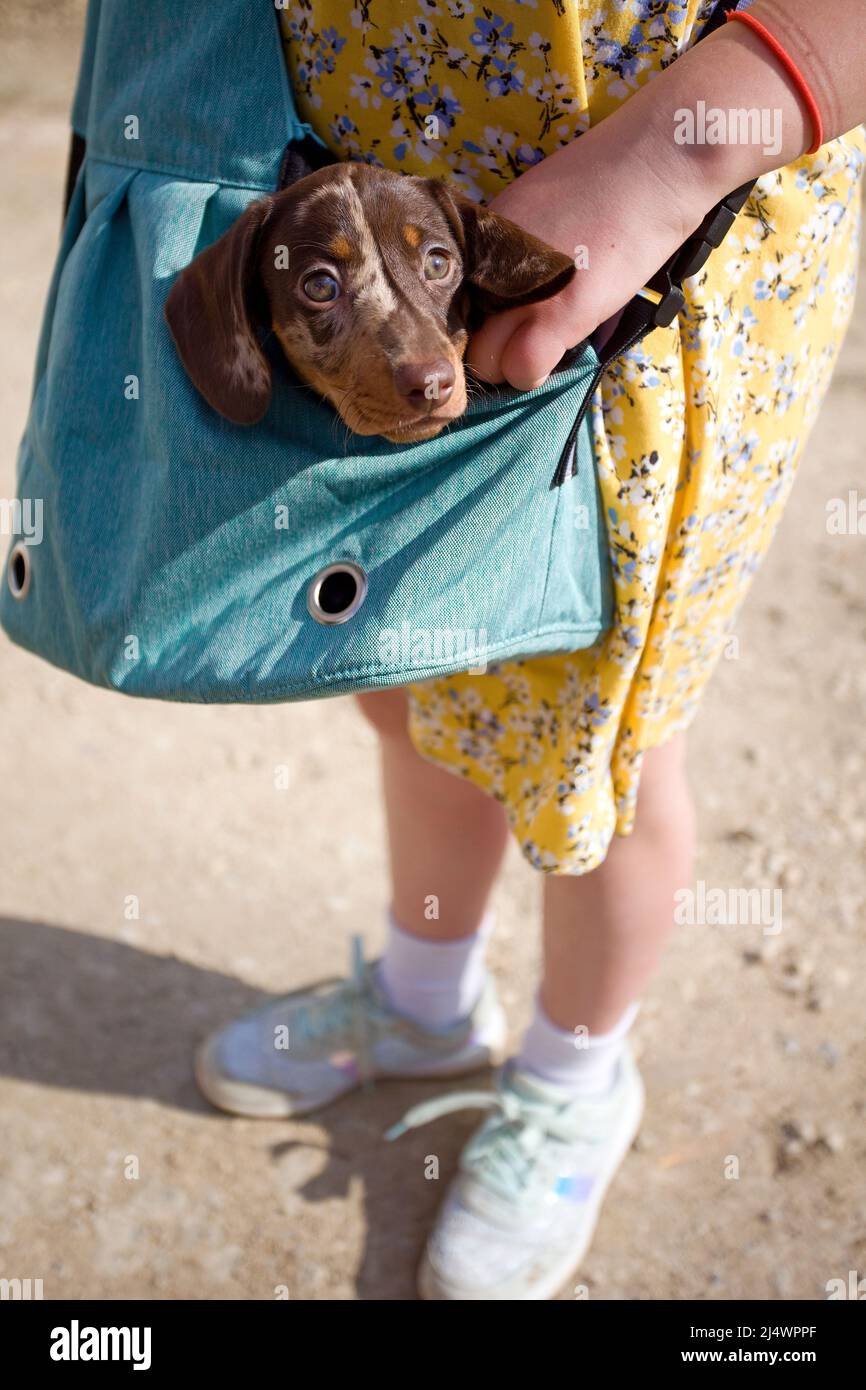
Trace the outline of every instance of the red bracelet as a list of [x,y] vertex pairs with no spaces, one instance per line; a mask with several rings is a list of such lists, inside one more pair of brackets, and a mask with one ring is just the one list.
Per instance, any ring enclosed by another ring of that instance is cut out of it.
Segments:
[[746,24],[764,40],[792,78],[807,109],[812,123],[813,143],[806,153],[815,154],[823,143],[823,125],[820,111],[809,86],[796,64],[778,41],[759,20],[746,11],[735,10],[727,13],[726,20],[738,20]]

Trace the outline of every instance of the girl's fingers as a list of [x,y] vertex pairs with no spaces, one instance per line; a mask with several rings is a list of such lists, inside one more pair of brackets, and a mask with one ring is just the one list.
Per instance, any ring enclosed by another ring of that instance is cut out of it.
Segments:
[[503,349],[526,311],[517,309],[489,317],[473,335],[467,348],[466,361],[476,375],[486,382],[497,383],[504,381],[501,363]]
[[467,349],[466,361],[478,378],[491,383],[507,382],[518,390],[528,390],[543,383],[565,352],[595,327],[609,310],[607,305],[599,312],[576,305],[560,296],[550,302],[508,310],[489,317],[473,335]]
[[544,315],[540,314],[529,319],[515,329],[503,349],[501,356],[501,369],[506,380],[517,390],[529,390],[542,384],[559,361],[570,344],[564,340],[561,327]]

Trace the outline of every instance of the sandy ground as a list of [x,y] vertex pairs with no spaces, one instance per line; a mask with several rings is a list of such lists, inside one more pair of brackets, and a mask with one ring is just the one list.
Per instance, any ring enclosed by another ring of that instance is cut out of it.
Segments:
[[[223,1119],[197,1097],[189,1054],[207,1028],[273,992],[344,968],[352,932],[380,946],[386,883],[374,742],[347,700],[271,709],[203,709],[131,702],[87,687],[0,641],[0,646],[0,1091],[0,1276],[43,1278],[46,1298],[266,1299],[284,1284],[293,1299],[412,1299],[415,1264],[446,1178],[477,1117],[459,1114],[386,1146],[381,1133],[408,1105],[436,1092],[426,1084],[390,1084],[300,1124]],[[741,620],[738,657],[723,662],[692,737],[691,771],[701,819],[699,876],[712,886],[783,888],[784,931],[766,938],[759,927],[681,928],[635,1029],[649,1097],[646,1125],[613,1190],[580,1280],[594,1299],[822,1299],[828,1279],[866,1272],[863,1003],[866,821],[866,540],[826,534],[826,501],[864,486],[866,298],[859,314],[778,540]],[[0,157],[3,161],[0,412],[0,496],[13,496],[14,450],[24,419],[41,305],[56,245],[68,102],[77,58],[76,4],[51,6],[38,32],[1,7]],[[539,883],[513,852],[498,894],[500,925],[491,956],[517,1035],[528,1014]],[[443,1181],[425,1180],[424,1157],[438,1154]],[[290,789],[275,790],[274,768],[288,765]],[[128,895],[139,898],[139,920],[125,917]]]

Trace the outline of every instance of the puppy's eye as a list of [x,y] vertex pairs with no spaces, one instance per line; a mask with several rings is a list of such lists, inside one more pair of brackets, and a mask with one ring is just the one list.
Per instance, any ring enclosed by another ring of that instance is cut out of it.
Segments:
[[307,277],[303,283],[303,289],[307,298],[316,303],[328,303],[333,301],[339,296],[340,288],[338,281],[332,276],[324,272],[318,272]]
[[441,280],[447,276],[451,267],[451,257],[444,251],[437,248],[427,253],[424,263],[424,274],[426,279],[433,280]]

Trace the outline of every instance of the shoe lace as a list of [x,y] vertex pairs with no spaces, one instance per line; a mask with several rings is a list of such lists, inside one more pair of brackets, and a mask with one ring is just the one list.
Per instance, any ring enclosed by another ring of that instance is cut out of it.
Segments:
[[393,1141],[409,1130],[426,1124],[447,1114],[470,1108],[484,1109],[494,1112],[489,1120],[468,1142],[461,1157],[461,1167],[474,1173],[485,1185],[513,1201],[524,1194],[530,1186],[537,1171],[537,1159],[549,1139],[569,1144],[572,1150],[584,1144],[590,1146],[601,1138],[591,1110],[587,1109],[581,1125],[574,1122],[581,1102],[567,1102],[561,1106],[532,1100],[509,1088],[507,1068],[496,1090],[487,1092],[466,1090],[450,1093],[413,1107],[384,1136]]
[[346,1030],[355,1046],[359,1078],[366,1087],[371,1084],[373,1072],[372,1053],[374,1021],[380,1014],[371,986],[370,975],[364,959],[362,938],[356,934],[351,940],[351,962],[349,976],[329,995],[300,1006],[297,1010],[294,1021],[295,1030],[300,1039],[314,1041],[330,1033]]

